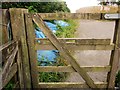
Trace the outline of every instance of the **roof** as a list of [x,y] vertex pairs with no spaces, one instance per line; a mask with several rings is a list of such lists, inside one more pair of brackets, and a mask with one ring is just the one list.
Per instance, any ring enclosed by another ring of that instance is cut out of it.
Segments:
[[90,6],[88,7],[81,8],[77,10],[76,9],[76,13],[117,13],[118,11],[118,6]]

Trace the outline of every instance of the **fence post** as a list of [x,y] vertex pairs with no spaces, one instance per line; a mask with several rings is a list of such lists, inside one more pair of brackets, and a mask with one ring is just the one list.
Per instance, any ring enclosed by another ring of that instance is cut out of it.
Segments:
[[[27,13],[28,11],[27,9],[15,8],[17,9],[13,8],[10,8],[11,23],[12,27],[13,38],[14,40],[18,40],[19,42],[19,46],[20,44],[19,49],[19,55],[21,56],[18,60],[19,77],[20,79],[19,78],[20,82],[20,87],[23,88],[31,88],[31,79],[30,68],[29,59],[28,50],[26,38],[25,26],[24,17],[24,13]],[[23,73],[23,77],[22,75]]]
[[116,73],[118,68],[119,62],[120,56],[119,58],[119,54],[120,50],[119,52],[120,44],[120,20],[116,20],[115,23],[115,29],[113,39],[113,43],[115,44],[115,48],[113,51],[112,49],[111,56],[110,60],[111,70],[108,74],[108,79],[107,77],[108,85],[108,90],[110,88],[114,88],[115,82]]

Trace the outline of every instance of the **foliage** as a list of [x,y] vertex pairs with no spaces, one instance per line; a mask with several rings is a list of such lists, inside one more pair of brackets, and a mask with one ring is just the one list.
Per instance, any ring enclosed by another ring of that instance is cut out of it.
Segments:
[[120,1],[116,2],[105,2],[102,1],[98,4],[103,5],[109,5],[109,3],[111,3],[111,5],[117,4],[115,5],[120,5]]
[[4,90],[13,90],[14,85],[15,85],[13,81],[11,80],[4,88]]
[[2,7],[3,9],[10,8],[25,8],[29,10],[31,12],[47,13],[60,12],[70,12],[69,8],[67,7],[66,2],[2,2]]
[[78,26],[77,21],[78,20],[65,20],[69,25],[70,26],[62,27],[58,25],[58,29],[55,34],[56,34],[57,37],[64,38],[73,38],[74,36],[74,34]]
[[[59,82],[65,80],[65,79],[67,75],[67,73],[63,72],[40,72],[39,75],[39,81],[42,82]],[[64,66],[65,64],[62,60],[62,58],[58,56],[56,59],[56,62],[54,63],[50,62],[52,61],[47,60],[47,64],[45,65],[50,66]],[[41,66],[41,62],[39,61],[38,60],[38,65]],[[44,61],[44,57],[42,58],[43,60],[41,61]]]
[[119,70],[116,76],[115,85],[117,88],[120,84],[120,70]]
[[[58,25],[57,24],[58,28],[58,29],[55,34],[59,37],[70,38],[74,37],[74,34],[77,28],[78,24],[77,25],[77,20],[63,20],[69,24],[69,26],[63,27],[62,27]],[[59,82],[65,80],[68,74],[69,73],[61,72],[40,72],[39,75],[40,78],[39,79],[40,82]],[[69,63],[65,60],[64,59],[64,58],[58,55],[57,56],[56,61],[54,62],[48,61],[50,60],[45,61],[46,62],[46,64],[44,65],[49,66],[64,66],[68,64]],[[40,62],[38,60],[38,65],[42,65],[42,63],[44,62],[44,61],[45,58],[44,56],[41,60],[42,62]]]
[[66,76],[65,77],[66,73],[62,72],[40,72],[39,75],[40,78],[39,79],[40,82],[59,82],[65,80]]

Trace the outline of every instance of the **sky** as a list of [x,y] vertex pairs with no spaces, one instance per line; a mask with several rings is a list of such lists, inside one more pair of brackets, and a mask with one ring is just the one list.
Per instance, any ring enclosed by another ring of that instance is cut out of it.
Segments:
[[97,6],[98,5],[98,1],[100,0],[63,0],[66,1],[67,5],[71,11],[71,13],[76,13],[74,12],[80,8],[90,6]]

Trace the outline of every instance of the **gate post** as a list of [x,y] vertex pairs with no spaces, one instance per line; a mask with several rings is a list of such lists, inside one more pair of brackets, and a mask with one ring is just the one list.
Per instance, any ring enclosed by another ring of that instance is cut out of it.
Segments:
[[[110,63],[109,63],[111,66],[111,70],[108,74],[107,80],[108,82],[108,89],[111,88],[113,89],[115,86],[115,79],[117,70],[119,66],[118,67],[120,60],[120,20],[119,16],[118,17],[118,18],[115,22],[115,27],[113,39],[113,42],[115,46],[115,48],[116,49],[112,50],[111,54]],[[118,15],[119,15],[120,9],[120,6],[118,6]]]
[[26,22],[25,26],[26,24],[26,29],[27,41],[29,53],[29,57],[31,68],[31,74],[32,80],[31,78],[33,88],[35,89],[39,88],[39,84],[38,86],[39,82],[39,78],[38,80],[39,75],[38,74],[37,59],[37,51],[35,49],[35,33],[32,20],[32,15],[25,14],[25,24]]
[[10,8],[10,12],[11,22],[12,29],[13,39],[19,41],[19,46],[20,44],[19,49],[19,54],[20,56],[19,61],[20,65],[18,66],[19,74],[20,87],[23,88],[29,88],[33,87],[31,85],[31,81],[30,66],[29,61],[28,48],[26,38],[25,26],[24,17],[24,13],[27,13],[28,11],[27,9],[15,8],[17,9],[13,8]]

